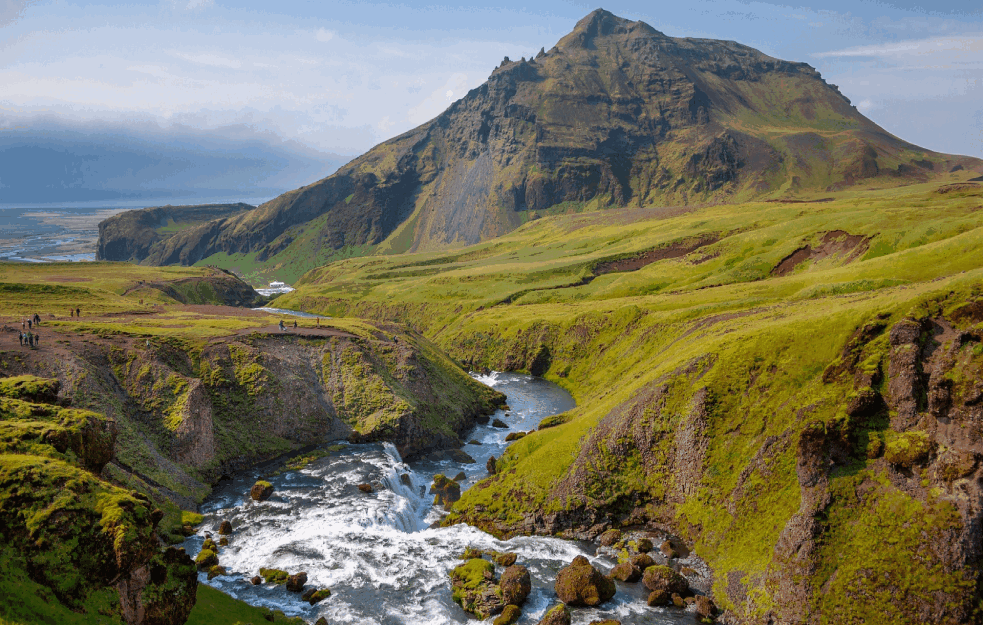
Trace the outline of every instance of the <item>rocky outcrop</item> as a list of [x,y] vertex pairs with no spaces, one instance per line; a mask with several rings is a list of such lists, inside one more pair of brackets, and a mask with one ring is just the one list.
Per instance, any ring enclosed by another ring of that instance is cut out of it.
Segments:
[[260,480],[253,485],[250,490],[250,497],[255,501],[259,502],[267,500],[273,494],[274,490],[272,484],[266,481]]
[[577,556],[571,564],[561,569],[558,573],[554,588],[560,600],[568,606],[596,606],[610,599],[615,595],[616,589],[614,582],[604,576],[583,556]]
[[436,474],[430,488],[430,494],[434,494],[434,505],[439,506],[446,510],[450,510],[454,502],[458,501],[461,496],[461,489],[459,484],[455,481],[441,474]]
[[[0,380],[0,548],[4,553],[5,577],[1,584],[38,584],[18,601],[43,594],[44,612],[52,614],[86,612],[94,596],[118,596],[122,618],[130,625],[158,625],[185,621],[194,603],[197,586],[196,564],[181,550],[170,548],[161,552],[156,530],[164,514],[144,495],[113,486],[97,475],[111,458],[117,432],[114,424],[100,413],[10,398],[9,387],[24,388],[23,380]],[[52,389],[58,384],[38,379],[30,385]],[[35,399],[52,399],[43,393],[20,394]]]
[[504,610],[505,604],[501,596],[501,590],[495,582],[494,573],[494,565],[490,562],[481,558],[472,558],[465,563],[453,569],[450,575],[453,589],[452,598],[465,610],[483,620]]
[[507,567],[500,577],[500,586],[503,599],[507,605],[512,605],[519,606],[523,605],[531,590],[531,580],[530,575],[526,567],[521,565],[512,565]]
[[147,258],[155,247],[175,234],[180,227],[186,227],[216,219],[223,219],[255,208],[254,206],[240,203],[186,206],[168,206],[148,208],[121,212],[99,223],[99,237],[96,254],[97,260],[123,261],[139,262]]

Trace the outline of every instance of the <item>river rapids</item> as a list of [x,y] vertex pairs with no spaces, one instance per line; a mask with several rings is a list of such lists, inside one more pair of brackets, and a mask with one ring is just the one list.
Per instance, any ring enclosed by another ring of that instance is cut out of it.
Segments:
[[[533,430],[542,418],[574,408],[573,398],[560,387],[533,376],[505,373],[474,377],[506,394],[512,412],[493,415],[509,424],[509,430],[477,425],[463,449],[478,461],[474,465],[448,461],[404,463],[392,444],[346,445],[302,469],[268,477],[260,469],[221,483],[201,508],[204,519],[198,535],[190,537],[184,545],[189,554],[198,554],[207,531],[217,539],[218,524],[228,519],[235,529],[228,546],[220,548],[219,558],[228,573],[210,580],[202,573],[199,580],[251,604],[280,610],[312,622],[323,615],[330,624],[386,625],[479,623],[452,601],[449,571],[462,562],[456,558],[467,546],[518,553],[518,563],[529,568],[533,587],[519,624],[535,624],[557,600],[553,587],[557,571],[578,555],[586,555],[599,570],[607,573],[616,563],[612,558],[595,554],[595,544],[547,537],[518,537],[504,542],[468,525],[431,528],[446,513],[433,507],[428,488],[436,472],[452,477],[462,471],[467,475],[462,490],[486,476],[485,461],[491,455],[499,457],[506,446],[505,437],[511,431]],[[647,592],[642,584],[619,584],[615,598],[597,609],[573,609],[573,623],[582,624],[609,617],[627,624],[694,623],[694,615],[672,608],[649,608],[645,601]],[[308,587],[331,588],[331,597],[312,607],[282,586],[249,583],[262,567],[308,572]],[[260,476],[271,482],[276,490],[270,499],[257,504],[248,497],[249,488]],[[374,484],[374,492],[366,494],[356,488],[360,483]]]

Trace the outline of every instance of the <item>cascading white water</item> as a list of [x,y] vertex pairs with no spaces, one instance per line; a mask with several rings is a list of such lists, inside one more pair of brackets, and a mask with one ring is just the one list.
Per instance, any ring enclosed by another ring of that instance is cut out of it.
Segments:
[[[615,562],[594,556],[592,545],[546,537],[520,537],[504,542],[467,525],[429,528],[444,512],[434,509],[427,490],[435,472],[453,476],[461,470],[466,474],[465,486],[486,476],[484,462],[489,455],[501,456],[506,430],[480,425],[470,437],[477,441],[463,448],[478,461],[473,465],[438,460],[404,463],[392,444],[350,445],[299,470],[268,478],[275,487],[274,497],[260,504],[249,499],[247,491],[259,474],[243,475],[217,489],[201,509],[205,517],[202,533],[185,543],[190,554],[198,553],[205,530],[214,532],[221,520],[229,519],[235,529],[228,546],[220,549],[220,562],[230,573],[206,582],[254,605],[264,605],[313,621],[323,615],[331,624],[446,624],[475,622],[452,601],[449,571],[461,562],[456,558],[467,546],[515,552],[533,577],[533,591],[523,609],[522,624],[535,623],[556,600],[552,587],[557,571],[578,555],[586,555],[605,571]],[[494,373],[476,378],[507,393],[511,414],[496,413],[515,430],[532,430],[541,418],[573,408],[573,400],[560,388],[530,376]],[[643,588],[624,588],[602,609],[577,609],[573,623],[584,623],[603,618],[617,618],[623,623],[692,623],[692,615],[645,605]],[[308,572],[308,586],[331,587],[332,597],[313,607],[280,586],[248,583],[261,567]],[[374,493],[362,493],[356,486],[363,483],[375,484]]]

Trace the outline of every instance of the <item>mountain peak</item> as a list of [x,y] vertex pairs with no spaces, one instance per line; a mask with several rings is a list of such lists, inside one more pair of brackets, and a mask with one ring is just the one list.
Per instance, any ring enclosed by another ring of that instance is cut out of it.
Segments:
[[571,45],[584,48],[590,48],[595,38],[613,35],[625,35],[635,33],[639,34],[665,36],[644,22],[630,20],[617,16],[602,8],[598,8],[577,22],[571,33],[561,39],[557,47],[562,48]]

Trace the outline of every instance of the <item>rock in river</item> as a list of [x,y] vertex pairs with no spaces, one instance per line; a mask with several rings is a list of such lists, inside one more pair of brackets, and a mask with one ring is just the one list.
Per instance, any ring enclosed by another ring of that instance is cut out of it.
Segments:
[[597,571],[584,556],[577,556],[572,563],[559,571],[554,588],[561,601],[570,606],[595,606],[610,599],[615,595],[616,589],[614,582]]

